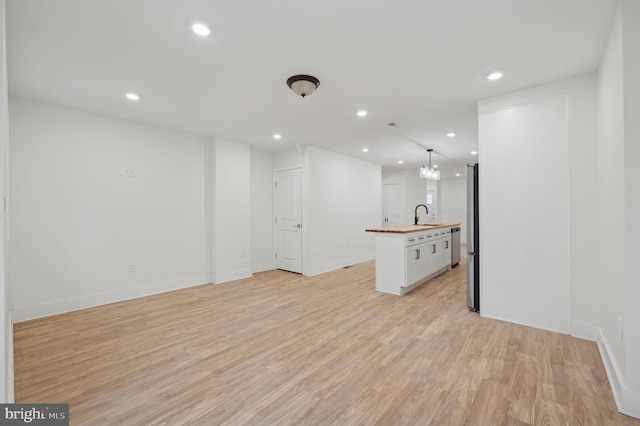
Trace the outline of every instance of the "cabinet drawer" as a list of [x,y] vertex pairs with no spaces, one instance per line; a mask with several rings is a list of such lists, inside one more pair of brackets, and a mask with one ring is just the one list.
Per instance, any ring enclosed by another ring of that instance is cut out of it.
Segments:
[[450,229],[437,229],[439,230],[434,230],[419,232],[412,233],[405,236],[405,247],[409,247],[418,244],[426,242],[430,242],[444,238],[450,237]]
[[412,233],[406,236],[405,239],[405,247],[407,247],[425,242],[427,239],[427,233],[423,232],[420,232],[416,233]]

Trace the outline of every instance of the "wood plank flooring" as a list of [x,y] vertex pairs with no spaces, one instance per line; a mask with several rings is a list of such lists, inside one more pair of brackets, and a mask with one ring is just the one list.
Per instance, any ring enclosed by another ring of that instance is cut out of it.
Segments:
[[219,285],[206,285],[22,323],[14,324],[16,402],[69,402],[72,425],[332,425],[639,425],[640,421],[618,414],[596,344],[555,333],[482,318],[466,309],[464,263],[404,296],[385,295],[374,290],[374,262],[367,262],[312,278],[280,271],[262,272],[252,278]]

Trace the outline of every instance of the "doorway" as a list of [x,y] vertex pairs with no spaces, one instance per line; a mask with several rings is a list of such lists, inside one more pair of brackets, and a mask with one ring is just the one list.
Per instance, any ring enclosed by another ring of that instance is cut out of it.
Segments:
[[302,273],[302,250],[301,191],[301,168],[292,168],[290,169],[276,171],[274,179],[275,231],[275,243],[276,249],[275,254],[276,268],[297,273]]

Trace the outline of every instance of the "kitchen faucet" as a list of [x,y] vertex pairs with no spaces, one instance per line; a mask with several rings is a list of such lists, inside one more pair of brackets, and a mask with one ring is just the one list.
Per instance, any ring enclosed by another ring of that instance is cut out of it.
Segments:
[[417,214],[417,211],[420,206],[423,206],[425,209],[427,214],[428,214],[428,210],[427,206],[423,204],[420,204],[416,206],[415,211],[415,223],[413,224],[417,225],[418,223],[419,218]]

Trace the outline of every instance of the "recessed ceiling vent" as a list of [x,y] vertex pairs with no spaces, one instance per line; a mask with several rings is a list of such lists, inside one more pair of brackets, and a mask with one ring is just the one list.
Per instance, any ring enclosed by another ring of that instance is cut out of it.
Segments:
[[390,122],[386,124],[389,126],[392,127],[399,127],[397,123],[394,122]]

